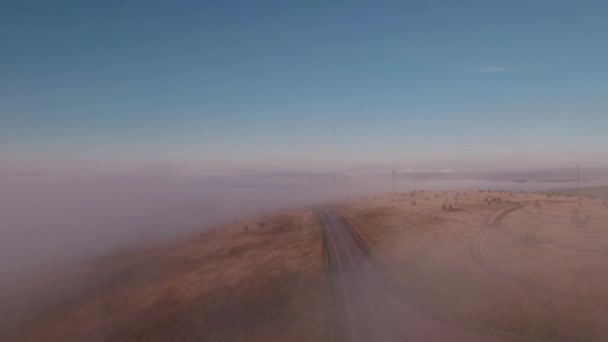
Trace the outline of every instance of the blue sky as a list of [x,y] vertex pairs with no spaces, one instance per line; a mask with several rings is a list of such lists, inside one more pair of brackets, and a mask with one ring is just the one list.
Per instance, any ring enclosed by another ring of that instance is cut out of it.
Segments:
[[72,160],[216,163],[270,165],[288,164],[309,166],[369,164],[452,167],[521,165],[526,166],[568,166],[580,158],[590,165],[605,165],[608,121],[608,46],[606,42],[608,3],[601,1],[368,1],[364,2],[218,1],[4,1],[0,5],[0,154],[7,160]]

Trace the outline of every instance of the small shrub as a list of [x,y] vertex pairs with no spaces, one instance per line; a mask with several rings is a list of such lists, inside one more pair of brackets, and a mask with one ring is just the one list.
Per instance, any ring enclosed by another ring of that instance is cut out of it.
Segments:
[[592,219],[590,215],[586,215],[584,219],[582,221],[583,224],[588,224],[590,223]]
[[248,225],[245,225],[243,229],[244,231],[248,231],[249,229]]
[[112,313],[112,310],[110,301],[108,299],[104,299],[100,310],[102,315],[108,315]]
[[412,201],[411,204],[413,206],[417,205],[416,204],[416,201]]
[[533,246],[537,245],[542,242],[540,238],[538,238],[536,234],[528,232],[518,238],[519,242],[524,245],[529,246]]

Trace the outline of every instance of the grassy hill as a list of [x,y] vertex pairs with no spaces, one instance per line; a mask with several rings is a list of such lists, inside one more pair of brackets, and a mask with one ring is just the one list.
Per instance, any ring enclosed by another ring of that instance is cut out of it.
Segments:
[[267,217],[250,218],[210,231],[130,252],[98,259],[68,270],[54,271],[30,280],[11,289],[0,288],[0,341],[212,341],[276,341],[327,340],[329,332],[328,305],[324,275],[321,236],[317,216],[309,211],[293,211]]

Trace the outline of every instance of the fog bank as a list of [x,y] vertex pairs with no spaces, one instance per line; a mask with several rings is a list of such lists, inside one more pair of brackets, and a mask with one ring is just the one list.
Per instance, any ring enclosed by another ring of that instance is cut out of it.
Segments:
[[[498,173],[440,171],[407,169],[333,173],[294,172],[236,173],[228,175],[194,174],[182,174],[175,172],[136,172],[102,173],[86,172],[66,174],[11,174],[0,177],[0,259],[6,262],[0,263],[0,279],[4,280],[60,262],[68,262],[98,255],[168,237],[204,229],[246,215],[285,208],[303,206],[368,194],[416,189],[473,188],[491,188],[529,191],[573,186],[572,170]],[[588,173],[583,180],[585,185],[606,184],[604,170]]]

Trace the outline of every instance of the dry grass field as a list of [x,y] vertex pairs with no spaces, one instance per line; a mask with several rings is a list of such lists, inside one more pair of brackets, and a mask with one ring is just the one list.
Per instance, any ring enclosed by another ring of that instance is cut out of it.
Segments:
[[413,303],[437,316],[458,325],[511,340],[556,341],[608,341],[608,213],[608,207],[603,200],[561,195],[529,194],[518,192],[455,191],[433,192],[417,191],[370,198],[362,198],[339,206],[340,212],[349,219],[402,283]]
[[292,211],[268,217],[250,218],[207,232],[139,250],[100,259],[67,269],[54,271],[25,282],[17,289],[3,289],[0,294],[3,303],[0,341],[142,341],[183,340],[233,341],[237,340],[268,341],[328,340],[330,332],[327,297],[323,266],[322,238],[317,216],[309,211]]
[[596,187],[588,187],[565,189],[549,191],[548,193],[554,194],[558,194],[570,196],[576,196],[590,198],[595,199],[595,198],[599,199],[608,200],[608,186],[600,186]]
[[[417,191],[356,199],[333,206],[350,222],[399,281],[412,305],[454,325],[512,341],[607,341],[608,335],[608,204],[594,192],[594,198],[578,197],[566,192],[552,193],[471,191]],[[164,340],[263,341],[332,340],[332,312],[324,266],[324,253],[319,219],[311,210],[285,212],[270,216],[246,218],[213,230],[50,272],[21,282],[18,287],[0,289],[0,312],[1,340],[12,341],[160,341]]]

